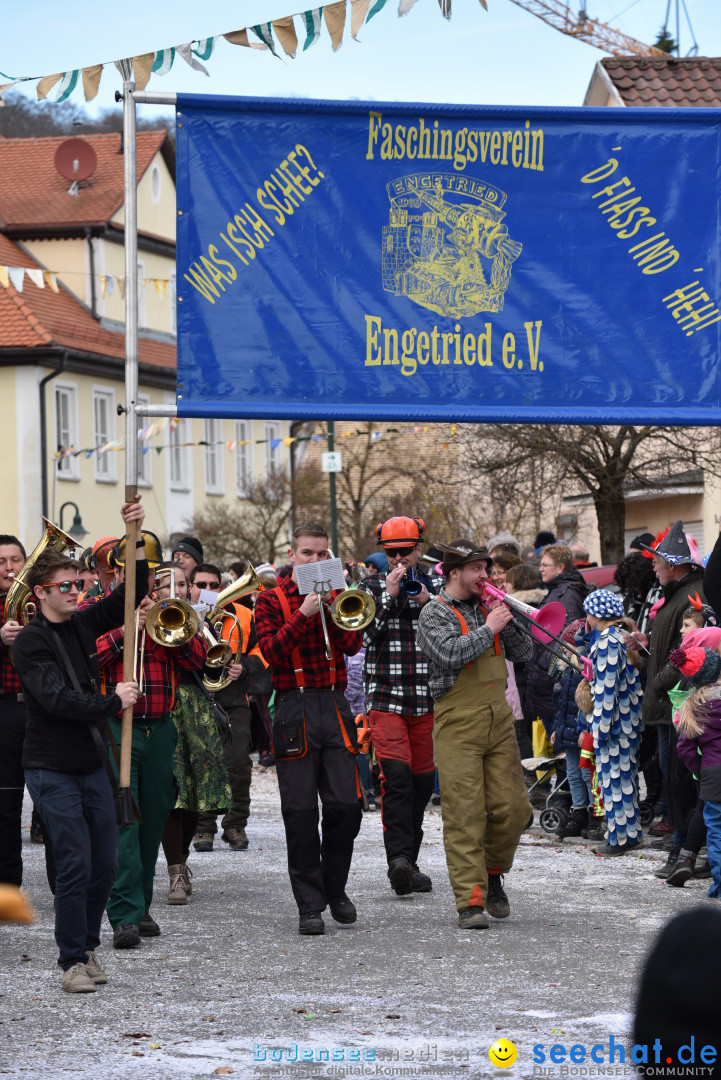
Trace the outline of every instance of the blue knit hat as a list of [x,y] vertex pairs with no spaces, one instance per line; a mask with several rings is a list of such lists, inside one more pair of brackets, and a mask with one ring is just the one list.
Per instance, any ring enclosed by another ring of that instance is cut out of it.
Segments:
[[612,619],[620,617],[624,614],[623,604],[620,596],[606,589],[599,589],[588,595],[582,604],[586,613],[601,619]]

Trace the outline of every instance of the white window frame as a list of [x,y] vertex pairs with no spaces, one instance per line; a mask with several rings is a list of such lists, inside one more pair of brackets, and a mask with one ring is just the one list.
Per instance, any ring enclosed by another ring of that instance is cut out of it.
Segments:
[[253,444],[241,445],[249,440],[252,426],[250,421],[235,420],[235,438],[236,442],[235,453],[236,477],[236,493],[239,498],[246,498],[253,478]]
[[[93,443],[96,448],[115,439],[115,391],[111,388],[93,385],[92,398]],[[94,454],[95,472],[96,482],[107,483],[117,483],[117,455],[113,452],[107,452],[102,455]],[[98,409],[101,401],[105,401],[106,415],[106,430],[101,432],[98,420]]]
[[282,452],[280,445],[273,448],[271,446],[271,440],[280,440],[282,436],[281,424],[277,422],[266,422],[265,427],[266,475],[270,476],[272,472],[281,470],[283,466]]
[[216,495],[223,495],[225,491],[223,449],[223,421],[215,418],[206,418],[204,422],[204,463],[205,489],[207,494]]
[[[148,488],[152,487],[152,445],[138,441],[138,485],[142,487]],[[142,404],[150,404],[150,395],[138,393],[138,402]],[[147,453],[143,452],[145,446],[149,446]],[[149,423],[153,422],[151,418],[148,418]]]
[[171,490],[186,492],[190,490],[190,468],[188,458],[188,448],[181,444],[187,441],[186,432],[186,420],[180,419],[175,422],[175,426],[170,425],[169,434],[169,452],[171,456],[169,472]]
[[[65,382],[55,382],[54,386],[55,428],[55,449],[56,453],[61,447],[65,449],[78,446],[79,439],[78,432],[78,384]],[[65,457],[56,459],[55,468],[55,474],[58,479],[80,481],[79,462],[79,457]],[[62,437],[63,433],[60,428],[60,418],[58,404],[60,396],[68,401],[68,416],[67,431],[67,443]]]

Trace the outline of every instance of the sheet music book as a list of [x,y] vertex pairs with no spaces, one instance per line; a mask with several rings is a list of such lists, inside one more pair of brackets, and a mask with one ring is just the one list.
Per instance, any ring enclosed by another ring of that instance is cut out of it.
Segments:
[[316,583],[321,582],[325,583],[325,587],[320,592],[329,591],[346,588],[346,582],[340,558],[334,558],[320,562],[295,565],[295,569],[299,593],[303,595],[316,591]]

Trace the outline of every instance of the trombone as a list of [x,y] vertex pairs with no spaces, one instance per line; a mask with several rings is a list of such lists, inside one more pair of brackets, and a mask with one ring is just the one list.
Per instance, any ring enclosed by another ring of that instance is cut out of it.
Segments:
[[[364,590],[354,589],[343,589],[330,605],[330,615],[333,622],[345,631],[360,631],[372,622],[375,616],[376,606],[372,596]],[[326,649],[326,660],[332,661],[332,652],[324,609],[325,605],[323,598],[330,591],[330,581],[321,579],[315,583],[315,591],[319,597],[319,608]]]

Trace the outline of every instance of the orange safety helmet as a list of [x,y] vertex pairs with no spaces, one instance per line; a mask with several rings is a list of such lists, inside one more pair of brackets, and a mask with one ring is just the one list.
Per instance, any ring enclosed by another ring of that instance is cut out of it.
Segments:
[[377,540],[379,545],[391,548],[407,547],[418,543],[422,541],[424,531],[426,526],[422,519],[406,517],[394,517],[377,526]]
[[92,549],[92,554],[88,561],[90,571],[108,572],[112,569],[108,560],[111,550],[118,544],[118,537],[106,536],[96,541]]

